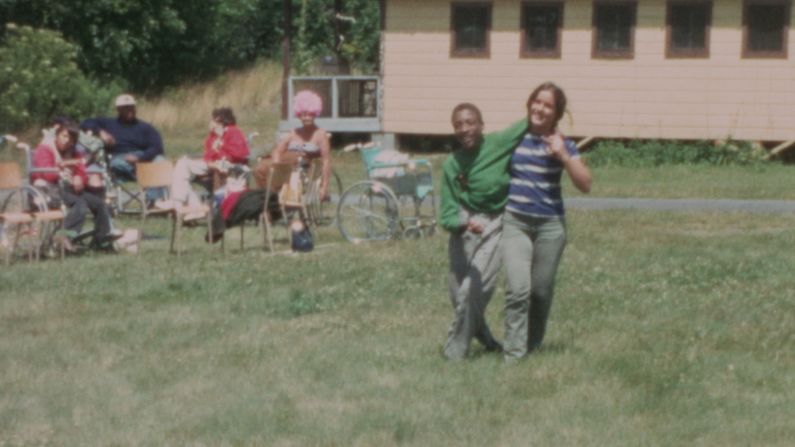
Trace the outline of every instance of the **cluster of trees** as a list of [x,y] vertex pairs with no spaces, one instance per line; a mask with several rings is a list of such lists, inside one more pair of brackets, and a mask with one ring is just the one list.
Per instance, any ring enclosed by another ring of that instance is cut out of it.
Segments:
[[[0,127],[18,128],[47,118],[45,112],[70,100],[85,109],[107,100],[106,96],[122,89],[151,93],[184,82],[207,78],[229,69],[242,67],[259,59],[279,57],[283,28],[283,0],[0,0]],[[373,0],[339,0],[344,14],[351,18],[340,21],[343,44],[336,46],[334,0],[291,0],[293,7],[293,46],[295,66],[299,71],[309,69],[311,61],[323,55],[338,53],[353,70],[371,72],[377,66],[379,17],[378,2]],[[29,91],[44,85],[45,95]],[[91,98],[73,101],[86,92]],[[62,96],[60,90],[69,90],[71,97]],[[47,82],[37,79],[46,73]],[[83,110],[84,114],[96,110]]]

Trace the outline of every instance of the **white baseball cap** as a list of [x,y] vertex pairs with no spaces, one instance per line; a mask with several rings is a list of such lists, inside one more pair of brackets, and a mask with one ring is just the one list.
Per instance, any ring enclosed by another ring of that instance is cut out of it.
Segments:
[[133,96],[129,94],[122,94],[117,96],[115,100],[115,106],[118,107],[129,106],[133,106],[137,104]]

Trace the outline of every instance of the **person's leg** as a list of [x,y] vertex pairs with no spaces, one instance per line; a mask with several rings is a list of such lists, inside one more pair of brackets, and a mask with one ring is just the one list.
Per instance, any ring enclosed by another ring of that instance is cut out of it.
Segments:
[[80,196],[87,205],[88,208],[92,213],[94,217],[94,227],[93,244],[101,243],[106,241],[109,235],[111,228],[111,218],[110,213],[104,201],[99,197],[89,192],[83,192]]
[[179,159],[175,166],[171,188],[171,199],[182,204],[197,205],[201,202],[191,186],[191,180],[197,176],[207,175],[209,169],[207,163],[203,160],[193,160],[186,157]]
[[503,221],[503,231],[501,243],[502,260],[506,274],[506,297],[504,313],[505,323],[505,332],[503,346],[504,353],[506,360],[520,359],[527,354],[527,343],[529,298],[531,287],[531,262],[533,250],[533,245],[530,238],[530,227],[524,219],[517,217],[510,212],[506,212]]
[[135,166],[124,159],[124,155],[117,155],[112,157],[109,164],[109,168],[115,177],[123,181],[135,181]]
[[565,221],[553,219],[538,225],[533,244],[534,248],[531,271],[532,277],[531,282],[528,336],[528,353],[538,348],[543,340],[553,297],[556,273],[559,265],[566,242]]
[[454,319],[448,332],[448,338],[445,347],[445,355],[451,359],[461,359],[467,355],[472,337],[477,338],[488,350],[499,350],[500,346],[491,333],[485,318],[485,311],[493,292],[497,274],[500,266],[499,255],[500,220],[497,218],[486,221],[487,231],[481,236],[470,233],[459,235],[451,235],[448,251],[450,267],[449,278],[449,290],[451,302],[454,308]]
[[494,351],[502,350],[502,346],[494,337],[488,325],[485,315],[486,309],[493,295],[499,270],[501,265],[501,254],[499,248],[499,244],[501,237],[502,216],[497,216],[493,218],[484,218],[485,229],[476,248],[472,254],[468,273],[471,279],[470,294],[475,310],[474,315],[476,323],[474,330],[474,335],[487,350]]
[[63,227],[67,232],[71,233],[70,238],[80,233],[88,210],[88,205],[80,196],[75,194],[71,190],[62,189],[60,193],[61,199],[68,209],[67,213],[64,219]]
[[464,358],[468,351],[470,340],[470,330],[469,317],[470,307],[467,299],[469,282],[465,281],[468,264],[464,241],[461,235],[451,234],[449,239],[448,250],[449,267],[448,280],[449,297],[454,311],[454,318],[449,328],[446,342],[444,348],[444,355],[449,359],[455,360]]

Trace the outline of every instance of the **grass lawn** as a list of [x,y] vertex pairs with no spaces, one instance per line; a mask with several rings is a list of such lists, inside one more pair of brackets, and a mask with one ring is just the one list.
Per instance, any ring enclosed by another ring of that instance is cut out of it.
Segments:
[[[257,229],[246,231],[247,250],[237,248],[237,231],[230,232],[225,255],[204,245],[200,229],[185,232],[187,251],[180,259],[168,253],[168,222],[154,217],[142,227],[147,235],[140,256],[89,254],[79,258],[0,267],[0,445],[97,445],[436,446],[533,445],[660,446],[793,445],[795,413],[795,215],[572,210],[569,214],[569,243],[562,262],[548,335],[542,350],[513,366],[475,346],[470,361],[445,362],[440,353],[452,312],[446,293],[446,235],[423,240],[359,245],[345,244],[334,227],[320,230],[317,251],[299,256],[264,254]],[[792,166],[772,164],[747,167],[669,166],[643,169],[612,167],[594,169],[594,197],[794,199]],[[254,154],[270,149],[278,113],[275,89],[240,88],[237,99],[213,83],[141,108],[142,116],[162,128],[168,157],[200,153],[210,109],[220,104],[234,105],[244,132],[260,130]],[[334,167],[347,187],[364,176],[358,154],[334,151]],[[502,334],[501,309],[505,293],[499,289],[487,315],[498,338]],[[265,66],[247,81],[277,87],[278,69]],[[416,155],[431,160],[437,173],[446,153]],[[139,219],[127,218],[118,221],[120,227],[141,227]],[[0,157],[21,162],[20,153],[5,150]],[[228,84],[249,86],[235,77]],[[565,194],[578,194],[567,182]],[[263,90],[262,98],[244,93]]]
[[[795,200],[795,190],[792,179],[795,175],[795,166],[775,163],[752,166],[698,166],[678,165],[647,168],[607,167],[593,168],[594,179],[592,195],[602,197],[680,198],[735,199],[768,199]],[[565,193],[569,195],[580,195],[566,177]]]
[[[563,260],[545,348],[521,364],[509,365],[475,347],[471,361],[450,364],[439,352],[452,314],[445,290],[446,237],[358,246],[341,243],[332,228],[321,233],[319,250],[300,256],[265,256],[255,244],[257,231],[247,231],[250,248],[240,253],[232,232],[225,257],[201,244],[201,230],[188,231],[188,252],[180,259],[167,254],[167,239],[145,240],[141,255],[95,255],[31,265],[20,262],[0,271],[0,445],[326,445],[330,446],[449,445],[792,445],[795,414],[795,275],[795,220],[789,215],[572,211],[569,216],[570,241]],[[498,291],[487,315],[497,335],[501,334],[502,289]],[[148,235],[167,237],[167,222],[152,218],[145,226]],[[138,226],[140,221],[126,218],[121,225]]]
[[[567,176],[563,177],[564,196],[663,198],[746,199],[764,199],[795,200],[795,190],[792,179],[795,175],[795,166],[776,163],[754,166],[692,166],[680,165],[644,168],[604,167],[593,168],[593,190],[586,196],[575,189]],[[340,176],[345,188],[364,178],[364,168],[357,151],[346,153],[336,150],[333,155],[333,168]],[[438,192],[442,165],[447,156],[447,153],[415,153],[412,158],[423,158],[429,160],[434,167],[434,179]]]

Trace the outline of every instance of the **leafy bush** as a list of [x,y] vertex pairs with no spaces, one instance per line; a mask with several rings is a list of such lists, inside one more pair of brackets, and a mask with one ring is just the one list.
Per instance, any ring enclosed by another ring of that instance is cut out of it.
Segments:
[[609,140],[599,142],[590,150],[583,155],[590,166],[608,166],[649,167],[665,165],[688,164],[717,165],[749,165],[763,162],[765,153],[762,149],[755,148],[747,142],[729,141],[717,144],[705,141],[693,142],[687,142],[659,140],[638,140],[624,141]]
[[[0,17],[13,17],[17,23],[60,31],[65,39],[79,46],[77,63],[85,73],[104,82],[123,82],[134,91],[158,92],[167,87],[185,82],[206,79],[232,68],[242,68],[261,58],[274,58],[280,54],[284,19],[281,1],[267,0],[35,0],[0,0]],[[293,0],[293,63],[297,73],[306,72],[311,64],[321,56],[335,54],[335,30],[334,0]],[[372,71],[377,67],[380,17],[378,2],[373,0],[342,0],[343,14],[354,19],[340,21],[340,32],[345,39],[339,49],[340,56],[356,71]],[[5,32],[0,21],[0,40]]]
[[113,87],[101,88],[81,72],[76,64],[77,50],[75,46],[67,42],[57,32],[10,24],[7,27],[7,37],[0,49],[0,125],[6,130],[17,130],[40,124],[55,115],[66,115],[80,117],[103,111],[110,105],[112,96],[116,93]]

